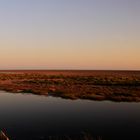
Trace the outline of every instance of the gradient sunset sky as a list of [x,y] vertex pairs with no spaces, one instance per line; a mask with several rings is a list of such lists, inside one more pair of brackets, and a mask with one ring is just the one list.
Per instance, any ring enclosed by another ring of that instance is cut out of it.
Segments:
[[94,69],[105,69],[136,70],[140,70],[140,0],[0,0],[0,69]]

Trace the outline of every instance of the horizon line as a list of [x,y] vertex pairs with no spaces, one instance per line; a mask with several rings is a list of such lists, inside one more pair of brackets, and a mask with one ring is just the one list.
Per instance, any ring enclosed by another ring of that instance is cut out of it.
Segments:
[[135,69],[0,69],[0,73],[2,71],[140,71],[140,68],[139,70]]

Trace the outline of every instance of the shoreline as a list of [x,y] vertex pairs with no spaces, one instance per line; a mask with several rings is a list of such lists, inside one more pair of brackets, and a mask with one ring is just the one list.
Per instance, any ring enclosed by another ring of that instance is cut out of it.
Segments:
[[102,101],[106,100],[120,102],[140,102],[140,71],[82,71],[59,71],[55,70],[53,71],[21,71],[23,72],[16,71],[14,72],[10,71],[7,73],[0,73],[0,90],[3,90],[8,92],[17,93],[26,93],[26,94],[30,93],[38,95],[43,95],[48,96],[48,94],[52,96],[65,98],[66,99],[84,99]]

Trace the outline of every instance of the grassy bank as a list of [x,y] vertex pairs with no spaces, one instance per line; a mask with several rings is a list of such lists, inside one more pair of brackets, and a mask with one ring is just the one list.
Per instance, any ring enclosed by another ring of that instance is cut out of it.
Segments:
[[4,72],[0,73],[0,90],[4,90],[9,92],[18,93],[31,93],[39,95],[43,95],[47,96],[50,95],[58,97],[66,98],[71,99],[80,99],[101,100],[107,100],[116,101],[121,102],[119,101],[139,102],[140,100],[140,71],[14,71],[10,72]]

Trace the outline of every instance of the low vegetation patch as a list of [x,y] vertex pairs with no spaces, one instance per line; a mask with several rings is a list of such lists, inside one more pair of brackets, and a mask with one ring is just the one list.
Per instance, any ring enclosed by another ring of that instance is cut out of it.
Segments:
[[0,73],[0,90],[4,90],[9,92],[18,93],[31,93],[41,95],[50,95],[64,98],[73,99],[80,99],[101,100],[124,101],[135,102],[139,102],[140,100],[140,71],[42,71],[14,71],[16,72],[8,73],[3,73],[5,72]]

